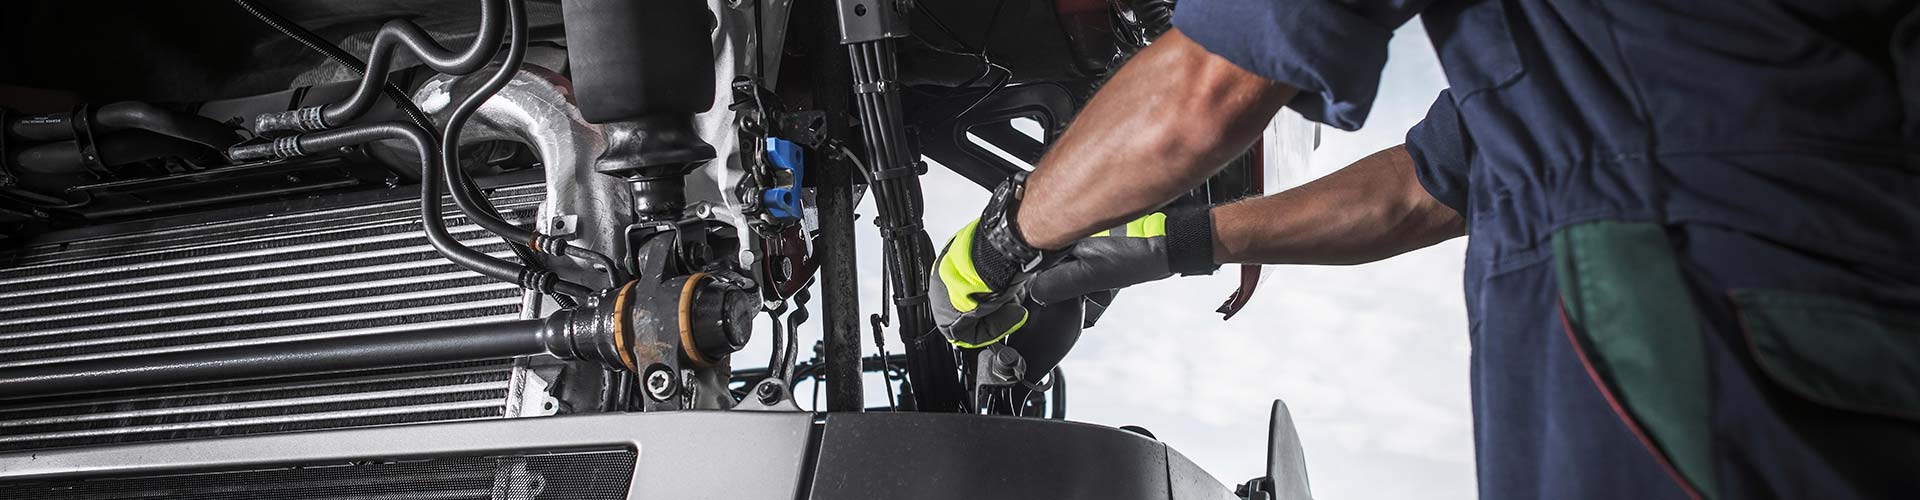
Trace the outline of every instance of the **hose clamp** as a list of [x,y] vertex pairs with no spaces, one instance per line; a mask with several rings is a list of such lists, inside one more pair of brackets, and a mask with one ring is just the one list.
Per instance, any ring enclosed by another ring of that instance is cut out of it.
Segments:
[[295,116],[296,126],[303,131],[316,131],[325,130],[328,128],[324,120],[322,112],[322,106],[310,106],[298,109]]
[[272,142],[272,152],[275,158],[284,159],[304,156],[306,153],[300,145],[300,136],[289,136],[285,137],[275,138]]

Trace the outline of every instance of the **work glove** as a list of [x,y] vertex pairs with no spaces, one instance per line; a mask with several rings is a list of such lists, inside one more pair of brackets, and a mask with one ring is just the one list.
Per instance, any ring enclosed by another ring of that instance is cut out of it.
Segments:
[[1214,235],[1209,207],[1186,207],[1152,213],[1121,226],[1097,233],[1076,243],[1062,262],[1040,271],[1027,282],[1028,293],[1037,303],[1048,304],[1073,299],[1093,292],[1122,288],[1141,283],[1163,279],[1175,275],[1211,274],[1219,266],[1214,262],[1213,247]]
[[936,261],[929,283],[929,300],[937,329],[955,346],[968,349],[984,348],[996,344],[1025,324],[1028,312],[1021,304],[1023,283],[1037,271],[1059,260],[1065,252],[1040,250],[1029,245],[1019,233],[1015,218],[1023,192],[1026,175],[1023,171],[997,187],[981,217],[957,232]]

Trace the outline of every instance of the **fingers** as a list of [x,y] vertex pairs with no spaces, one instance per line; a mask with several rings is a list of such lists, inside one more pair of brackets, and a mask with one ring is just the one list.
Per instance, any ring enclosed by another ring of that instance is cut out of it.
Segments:
[[1099,283],[1097,271],[1092,263],[1084,260],[1070,260],[1052,268],[1041,271],[1027,283],[1029,297],[1042,304],[1051,304],[1101,290],[1112,288]]
[[1053,303],[1098,291],[1121,288],[1170,276],[1163,250],[1164,243],[1157,239],[1122,237],[1092,238],[1082,241],[1073,248],[1070,259],[1052,268],[1041,271],[1027,282],[1027,291],[1033,299],[1044,304]]

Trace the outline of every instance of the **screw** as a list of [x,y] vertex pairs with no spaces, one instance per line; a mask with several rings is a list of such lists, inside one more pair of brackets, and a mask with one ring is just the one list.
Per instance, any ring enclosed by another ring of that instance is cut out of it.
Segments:
[[675,390],[674,378],[671,370],[662,365],[656,365],[650,368],[646,376],[645,385],[649,395],[656,400],[664,401],[673,397]]

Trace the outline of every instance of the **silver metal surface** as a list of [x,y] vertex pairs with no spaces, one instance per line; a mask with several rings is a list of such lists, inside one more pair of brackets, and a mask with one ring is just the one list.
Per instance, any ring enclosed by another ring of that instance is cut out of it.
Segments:
[[634,449],[639,455],[629,498],[669,498],[678,500],[795,498],[806,466],[812,413],[732,412],[673,412],[648,414],[604,414],[398,426],[43,451],[31,453],[0,454],[0,481],[36,480],[107,475],[133,475],[185,470],[221,470],[442,456],[481,456],[547,450]]
[[[463,145],[492,140],[516,141],[530,146],[541,160],[546,180],[546,200],[539,209],[540,227],[579,245],[616,258],[626,252],[622,232],[632,221],[633,190],[625,180],[598,173],[593,168],[594,161],[606,144],[601,127],[582,118],[576,105],[571,82],[551,69],[525,64],[509,83],[480,107],[461,135]],[[454,105],[491,76],[492,68],[462,78],[441,74],[426,82],[413,96],[424,111],[443,121]],[[588,263],[569,259],[549,258],[542,263],[565,279],[601,288],[616,286]]]
[[710,109],[695,116],[695,126],[701,139],[714,147],[716,157],[687,176],[685,189],[689,208],[705,203],[710,209],[700,218],[725,222],[733,226],[742,244],[736,257],[743,268],[751,268],[757,261],[758,241],[742,215],[744,211],[742,201],[737,194],[743,184],[752,184],[743,168],[743,155],[752,153],[740,149],[738,114],[730,108],[733,82],[737,76],[751,74],[753,62],[751,55],[755,45],[752,40],[753,13],[751,8],[741,9],[729,8],[726,0],[706,0],[718,24],[712,33],[714,59],[716,104]]

